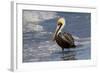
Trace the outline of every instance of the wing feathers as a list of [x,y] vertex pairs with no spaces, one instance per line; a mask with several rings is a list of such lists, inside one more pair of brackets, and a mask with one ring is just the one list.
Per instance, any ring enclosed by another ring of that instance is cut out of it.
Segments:
[[71,43],[70,44],[74,45],[74,39],[70,33],[66,33],[64,32],[63,34],[66,40],[67,40]]

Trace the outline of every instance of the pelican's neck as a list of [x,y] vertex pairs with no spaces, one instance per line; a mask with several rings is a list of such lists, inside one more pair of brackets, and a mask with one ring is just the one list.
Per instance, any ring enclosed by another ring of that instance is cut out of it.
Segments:
[[63,26],[61,26],[58,30],[58,31],[57,35],[62,32]]

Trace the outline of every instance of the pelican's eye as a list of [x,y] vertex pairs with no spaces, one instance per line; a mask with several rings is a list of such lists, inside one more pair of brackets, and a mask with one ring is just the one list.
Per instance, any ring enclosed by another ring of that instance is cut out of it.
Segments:
[[61,26],[62,24],[63,23],[58,23],[58,26]]

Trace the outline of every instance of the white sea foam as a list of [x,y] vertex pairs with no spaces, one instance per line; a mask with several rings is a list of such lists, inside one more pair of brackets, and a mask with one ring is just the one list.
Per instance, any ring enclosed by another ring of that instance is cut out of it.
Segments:
[[36,25],[32,23],[29,23],[23,26],[24,27],[23,30],[24,32],[35,31],[44,31],[43,26],[39,25]]
[[90,39],[90,37],[83,38],[77,37],[79,36],[72,35],[75,40],[78,41],[89,41]]
[[24,20],[28,22],[37,22],[47,20],[52,19],[56,17],[57,17],[57,13],[55,12],[50,12],[38,11],[24,11]]
[[24,21],[23,26],[23,30],[24,32],[35,31],[43,31],[43,26],[41,25],[37,25],[41,22],[47,20],[52,19],[57,17],[57,13],[55,12],[51,12],[37,11],[33,11],[27,10],[29,11],[24,11],[24,12],[23,16],[24,14],[23,19],[23,23]]
[[42,36],[42,39],[47,37],[46,36],[46,35],[50,35],[51,33],[52,32],[42,31],[43,32],[39,31],[41,32],[35,33],[34,37],[37,38],[41,38]]
[[75,36],[73,36],[75,40],[75,45],[84,45],[82,46],[88,45],[92,42],[90,42],[90,37],[82,38]]

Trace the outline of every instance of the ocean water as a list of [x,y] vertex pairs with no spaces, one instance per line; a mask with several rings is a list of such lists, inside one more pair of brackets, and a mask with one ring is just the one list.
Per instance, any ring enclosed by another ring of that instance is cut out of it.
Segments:
[[[64,12],[54,12],[40,11],[24,10],[23,13],[23,61],[24,63],[29,62],[34,62],[57,61],[62,61],[79,60],[84,60],[91,59],[91,27],[91,22],[90,24],[91,19],[91,15],[90,13],[86,13]],[[52,41],[53,34],[56,28],[57,16],[60,16],[65,18],[66,20],[66,24],[62,32],[67,32],[71,33],[75,40],[75,43],[77,47],[73,49],[72,48],[68,49],[66,48],[64,52],[65,53],[62,53],[62,49],[55,43],[57,42]]]

